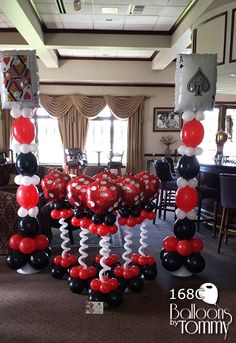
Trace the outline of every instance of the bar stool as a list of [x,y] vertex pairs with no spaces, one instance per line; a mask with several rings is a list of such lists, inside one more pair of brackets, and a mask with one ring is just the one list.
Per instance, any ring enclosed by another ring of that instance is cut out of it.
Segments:
[[[156,161],[155,165],[154,163],[156,177],[157,175],[161,182],[160,190],[160,194],[159,199],[156,199],[156,204],[155,213],[157,213],[157,209],[159,209],[159,218],[161,218],[162,210],[164,215],[162,219],[166,220],[166,211],[175,212],[176,206],[175,201],[175,197],[176,193],[178,187],[176,181],[173,177],[171,173],[170,166],[168,162]],[[154,218],[153,224],[155,224],[155,220]]]
[[223,235],[225,235],[225,242],[227,245],[227,236],[232,235],[236,235],[236,231],[230,228],[229,227],[229,221],[228,219],[230,210],[234,209],[235,211],[236,207],[236,175],[234,174],[220,174],[220,194],[221,204],[223,208],[221,223],[218,240],[217,251],[219,254],[220,252]]

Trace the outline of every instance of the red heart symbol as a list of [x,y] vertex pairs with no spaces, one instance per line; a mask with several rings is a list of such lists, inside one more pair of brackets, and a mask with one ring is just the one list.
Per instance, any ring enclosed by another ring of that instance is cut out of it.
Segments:
[[24,99],[26,100],[30,100],[31,98],[31,96],[27,91],[24,95]]
[[4,57],[3,60],[6,65],[9,63],[10,59],[10,57]]

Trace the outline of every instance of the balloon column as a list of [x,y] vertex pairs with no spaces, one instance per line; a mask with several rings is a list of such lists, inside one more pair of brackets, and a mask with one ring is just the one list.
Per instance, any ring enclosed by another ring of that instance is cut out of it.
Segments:
[[199,163],[195,155],[200,155],[202,150],[198,145],[202,142],[204,134],[204,129],[201,122],[204,118],[204,110],[212,110],[214,103],[216,84],[216,55],[181,55],[177,56],[176,77],[176,103],[175,110],[183,113],[182,117],[184,122],[181,134],[183,145],[179,147],[179,152],[182,156],[178,163],[178,172],[180,177],[177,181],[178,189],[176,195],[176,203],[177,207],[176,214],[177,219],[174,225],[174,230],[175,236],[166,237],[163,242],[163,248],[161,252],[162,265],[175,276],[186,277],[202,271],[205,267],[205,261],[201,254],[203,247],[203,242],[198,238],[193,238],[195,233],[195,224],[196,214],[194,209],[197,205],[198,201],[198,194],[196,189],[198,185],[197,176],[199,172]]
[[38,101],[38,81],[36,57],[34,51],[5,51],[0,54],[1,64],[1,93],[2,107],[11,109],[10,113],[14,120],[12,126],[12,135],[16,142],[14,149],[18,154],[16,162],[16,169],[19,175],[16,176],[15,181],[19,186],[16,195],[16,199],[20,207],[18,211],[19,220],[18,223],[18,233],[9,238],[9,244],[11,251],[7,257],[6,262],[9,267],[15,269],[20,273],[25,274],[33,273],[46,267],[48,263],[50,251],[48,248],[48,240],[46,236],[40,234],[40,229],[37,217],[39,210],[37,206],[39,199],[38,191],[36,187],[39,183],[39,177],[36,175],[38,168],[37,160],[34,154],[37,150],[37,146],[33,142],[35,138],[35,127],[31,119],[34,113],[33,109],[39,106]]
[[59,220],[62,243],[61,242],[62,254],[54,257],[53,264],[51,271],[52,276],[59,279],[64,277],[67,273],[67,268],[72,267],[77,261],[76,256],[69,254],[70,248],[68,245],[69,241],[67,228],[68,226],[66,219],[70,218],[73,214],[70,204],[65,200],[67,183],[70,181],[70,177],[64,173],[57,170],[52,170],[49,174],[42,179],[41,184],[44,194],[45,198],[52,201],[51,206],[52,209],[51,214],[52,219]]

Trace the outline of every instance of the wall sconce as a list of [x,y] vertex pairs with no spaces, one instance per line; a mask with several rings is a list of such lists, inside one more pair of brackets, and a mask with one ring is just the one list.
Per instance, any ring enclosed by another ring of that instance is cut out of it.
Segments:
[[79,0],[74,0],[74,10],[76,11],[80,11],[81,9],[81,1]]

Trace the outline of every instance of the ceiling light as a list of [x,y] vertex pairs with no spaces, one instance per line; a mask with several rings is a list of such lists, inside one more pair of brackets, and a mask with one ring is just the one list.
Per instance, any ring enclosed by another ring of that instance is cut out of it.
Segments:
[[106,7],[102,8],[102,13],[105,14],[117,14],[118,12],[118,8],[116,7]]
[[236,77],[236,74],[234,73],[230,74],[231,77]]
[[74,0],[74,10],[76,11],[80,11],[81,9],[81,1],[79,0]]

